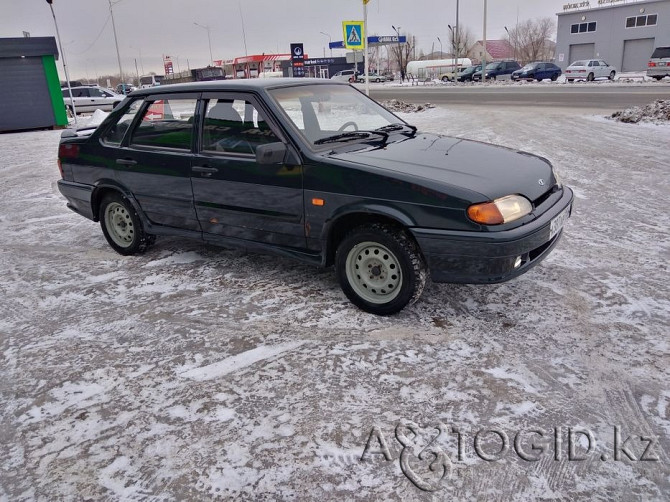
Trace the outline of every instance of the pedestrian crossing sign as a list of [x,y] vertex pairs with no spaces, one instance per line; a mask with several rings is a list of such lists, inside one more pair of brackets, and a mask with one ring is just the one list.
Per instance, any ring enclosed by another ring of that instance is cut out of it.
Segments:
[[360,50],[364,49],[364,21],[343,21],[344,41],[345,48],[349,49]]

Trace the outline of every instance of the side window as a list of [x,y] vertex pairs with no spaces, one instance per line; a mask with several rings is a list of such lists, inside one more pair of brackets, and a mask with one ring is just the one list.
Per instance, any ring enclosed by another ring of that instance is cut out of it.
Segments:
[[96,97],[94,98],[101,97],[106,97],[106,94],[101,90],[97,88],[88,88],[90,97]]
[[133,146],[146,146],[185,150],[191,150],[195,110],[197,99],[166,99],[150,101],[142,116],[141,120],[133,131],[130,143]]
[[206,111],[203,128],[203,135],[202,150],[212,152],[221,152],[253,155],[258,145],[280,141],[267,123],[263,114],[249,101],[237,99],[209,99],[206,105]]
[[77,98],[78,97],[89,97],[89,89],[87,88],[78,88],[76,89],[72,89],[72,93],[73,97]]
[[135,100],[117,122],[108,129],[101,138],[101,141],[105,144],[117,146],[121,144],[123,138],[140,108],[143,101],[141,100]]

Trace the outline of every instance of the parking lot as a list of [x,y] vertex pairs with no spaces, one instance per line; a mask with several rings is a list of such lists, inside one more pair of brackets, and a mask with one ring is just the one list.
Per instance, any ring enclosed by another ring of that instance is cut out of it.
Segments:
[[670,491],[670,373],[668,260],[670,256],[668,150],[670,126],[621,124],[576,109],[484,108],[442,106],[402,117],[424,130],[501,144],[547,157],[576,195],[575,209],[558,246],[544,262],[524,276],[504,284],[484,286],[430,284],[417,304],[390,318],[375,317],[357,310],[342,294],[332,270],[320,270],[284,259],[222,249],[175,238],[162,238],[141,257],[121,257],[106,244],[98,225],[69,211],[56,187],[58,130],[0,135],[1,231],[0,336],[0,500],[71,499],[404,500],[463,499],[510,500],[664,500]]

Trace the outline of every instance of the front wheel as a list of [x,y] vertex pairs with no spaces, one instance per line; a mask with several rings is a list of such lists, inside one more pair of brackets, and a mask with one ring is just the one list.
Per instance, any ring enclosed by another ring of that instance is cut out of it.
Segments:
[[377,224],[367,227],[359,227],[351,231],[338,246],[335,261],[336,271],[342,290],[352,303],[366,312],[378,315],[389,315],[397,313],[409,304],[416,302],[424,289],[427,275],[425,262],[417,245],[405,232],[386,225]]
[[557,73],[556,75],[555,73],[553,76],[552,74],[551,81],[555,81],[553,82],[557,81],[558,77]]
[[128,199],[117,191],[105,195],[100,205],[99,217],[102,230],[105,237],[111,247],[121,255],[130,255],[144,252],[153,241],[155,236],[145,234],[138,214]]
[[615,71],[611,71],[609,76],[608,79],[612,81],[614,80],[616,72]]

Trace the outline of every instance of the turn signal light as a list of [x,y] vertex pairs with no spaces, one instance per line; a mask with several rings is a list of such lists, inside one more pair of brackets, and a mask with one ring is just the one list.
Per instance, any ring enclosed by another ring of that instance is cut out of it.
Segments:
[[324,206],[325,204],[325,200],[320,198],[313,198],[312,200],[312,204],[315,206]]
[[478,204],[469,207],[467,211],[469,218],[478,223],[490,225],[495,225],[504,223],[504,218],[493,201],[488,203]]

